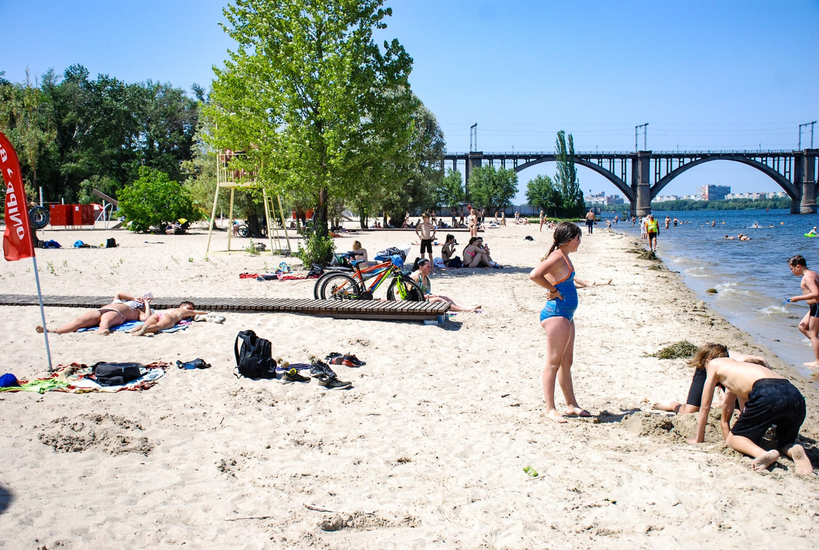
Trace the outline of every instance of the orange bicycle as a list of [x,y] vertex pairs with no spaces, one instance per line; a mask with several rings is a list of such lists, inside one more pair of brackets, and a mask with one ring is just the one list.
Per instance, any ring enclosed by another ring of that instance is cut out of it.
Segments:
[[[425,297],[423,291],[418,284],[402,271],[403,261],[400,256],[392,256],[389,260],[370,266],[362,268],[360,262],[353,262],[353,268],[349,271],[332,271],[323,275],[317,281],[314,287],[314,296],[318,299],[340,299],[370,300],[375,299],[375,293],[389,278],[390,282],[386,291],[386,299],[392,301],[402,300],[411,301],[424,301]],[[352,258],[351,254],[346,254],[347,258]]]

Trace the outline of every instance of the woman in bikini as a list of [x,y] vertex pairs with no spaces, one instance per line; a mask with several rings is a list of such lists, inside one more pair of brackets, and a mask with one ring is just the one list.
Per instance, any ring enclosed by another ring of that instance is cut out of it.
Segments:
[[429,277],[432,267],[428,259],[425,258],[418,261],[418,270],[411,274],[411,278],[417,282],[423,291],[427,300],[431,302],[447,302],[451,304],[450,309],[457,312],[480,312],[481,308],[480,305],[473,307],[465,306],[446,296],[431,294],[431,282]]
[[491,260],[485,252],[476,246],[476,242],[480,238],[476,237],[471,237],[463,252],[464,259],[463,260],[463,267],[468,267],[472,268],[479,267],[491,267]]
[[[151,315],[150,304],[151,298],[149,294],[144,297],[136,297],[129,294],[117,292],[112,303],[95,310],[84,313],[72,321],[56,329],[49,329],[48,332],[62,334],[75,332],[82,328],[87,328],[99,326],[98,335],[110,335],[110,329],[129,321],[144,321]],[[35,330],[39,333],[45,332],[43,326],[37,326]]]
[[[576,287],[598,286],[596,281],[589,282],[575,279],[575,270],[568,256],[577,250],[580,244],[582,232],[578,226],[572,223],[562,222],[556,228],[553,236],[554,242],[548,254],[531,272],[529,276],[531,280],[549,291],[548,300],[540,315],[540,322],[546,335],[546,364],[542,377],[542,382],[547,409],[545,417],[558,422],[567,422],[563,416],[578,416],[587,417],[591,415],[579,406],[574,394],[571,373],[573,361],[575,334],[574,314],[578,304],[578,297]],[[558,381],[564,396],[566,407],[563,414],[557,411],[554,396],[556,379]],[[600,284],[611,284],[609,280]]]

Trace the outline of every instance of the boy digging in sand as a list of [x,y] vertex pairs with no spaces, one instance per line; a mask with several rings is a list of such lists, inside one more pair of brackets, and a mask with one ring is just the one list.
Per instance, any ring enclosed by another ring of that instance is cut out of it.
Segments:
[[148,318],[143,325],[131,331],[132,335],[141,336],[147,333],[156,333],[162,330],[171,328],[181,321],[198,315],[207,315],[207,312],[201,311],[196,311],[193,302],[185,301],[177,308],[155,313]]
[[[729,358],[727,348],[720,344],[709,343],[699,349],[689,363],[698,369],[706,369],[707,376],[703,390],[695,443],[703,442],[715,388],[718,384],[725,388],[721,424],[722,431],[728,445],[735,450],[752,457],[752,468],[756,471],[764,471],[780,458],[780,452],[794,460],[796,474],[810,474],[814,470],[802,446],[795,443],[798,432],[806,416],[805,398],[787,379],[765,367],[754,363],[739,361]],[[779,449],[766,451],[758,445],[771,425],[775,425]],[[731,428],[730,423],[737,398],[742,409],[739,417]]]

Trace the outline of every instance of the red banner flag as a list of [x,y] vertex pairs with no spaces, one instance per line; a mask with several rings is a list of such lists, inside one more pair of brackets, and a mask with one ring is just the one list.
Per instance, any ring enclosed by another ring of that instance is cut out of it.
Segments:
[[0,168],[5,188],[5,230],[3,240],[4,257],[8,261],[15,261],[34,256],[32,232],[29,222],[27,203],[17,155],[12,146],[4,134],[0,131]]

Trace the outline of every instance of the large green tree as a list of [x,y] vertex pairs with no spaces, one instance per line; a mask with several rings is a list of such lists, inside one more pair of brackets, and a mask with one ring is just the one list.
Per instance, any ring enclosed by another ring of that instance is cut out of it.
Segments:
[[227,21],[224,29],[238,44],[221,70],[217,69],[208,114],[214,122],[215,143],[221,148],[245,149],[247,167],[258,169],[259,181],[277,193],[312,202],[316,209],[316,234],[323,239],[327,234],[327,215],[331,197],[353,199],[357,185],[378,185],[390,165],[401,171],[411,150],[415,124],[412,117],[417,104],[407,82],[413,61],[396,40],[379,47],[372,38],[373,29],[386,27],[384,19],[392,13],[380,0],[238,0],[224,10]]
[[468,199],[473,205],[491,210],[498,208],[504,208],[512,205],[512,200],[517,192],[517,175],[514,170],[506,169],[502,167],[498,169],[491,165],[487,165],[474,169],[471,175],[468,186]]
[[556,143],[557,171],[553,182],[560,193],[562,205],[562,214],[566,216],[582,216],[585,210],[585,202],[575,168],[573,138],[570,133],[567,138],[565,131],[561,130],[557,133]]
[[526,199],[528,203],[534,205],[548,213],[556,215],[557,211],[562,205],[562,199],[560,194],[555,187],[551,177],[544,175],[538,175],[527,183]]

